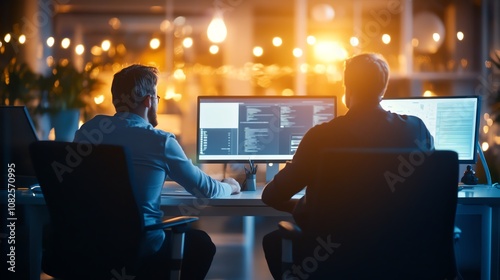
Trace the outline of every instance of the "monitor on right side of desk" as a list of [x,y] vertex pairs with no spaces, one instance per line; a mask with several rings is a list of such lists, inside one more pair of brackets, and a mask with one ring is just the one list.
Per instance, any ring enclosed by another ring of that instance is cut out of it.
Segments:
[[385,109],[392,112],[400,114],[417,116],[423,121],[434,138],[434,145],[437,150],[452,150],[458,152],[459,164],[474,164],[477,160],[477,154],[479,135],[480,109],[480,96],[443,96],[441,97],[415,97],[393,98],[384,98],[381,102],[381,106]]

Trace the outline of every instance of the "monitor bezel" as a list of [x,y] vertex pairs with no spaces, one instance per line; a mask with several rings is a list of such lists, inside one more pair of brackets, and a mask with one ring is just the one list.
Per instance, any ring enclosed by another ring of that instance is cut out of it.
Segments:
[[481,101],[481,96],[475,95],[458,95],[456,96],[431,96],[427,97],[423,96],[416,96],[394,97],[389,97],[381,99],[383,100],[408,100],[431,99],[476,99],[477,109],[476,113],[476,117],[474,139],[473,147],[474,147],[473,155],[472,159],[459,159],[459,164],[476,164],[478,157],[479,139],[480,135],[479,128],[480,124],[481,106],[482,106]]
[[197,96],[197,112],[196,119],[197,117],[196,148],[196,162],[201,164],[208,163],[248,163],[250,159],[255,163],[284,163],[290,161],[290,157],[285,159],[280,157],[274,159],[268,158],[263,158],[247,157],[240,159],[200,159],[200,102],[204,99],[213,99],[228,100],[228,101],[240,99],[256,100],[263,99],[293,99],[297,100],[304,99],[333,99],[334,105],[333,112],[334,118],[337,117],[338,103],[337,95],[313,95],[275,96],[267,95],[263,96],[255,95],[227,95],[229,96],[221,95],[213,96],[205,95]]

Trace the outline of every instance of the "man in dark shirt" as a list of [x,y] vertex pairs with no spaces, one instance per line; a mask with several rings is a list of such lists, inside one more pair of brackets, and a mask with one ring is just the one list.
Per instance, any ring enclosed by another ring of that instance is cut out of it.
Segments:
[[[433,139],[422,120],[416,117],[396,114],[385,110],[379,104],[386,90],[389,78],[388,64],[381,55],[370,53],[353,56],[345,62],[344,79],[346,105],[349,109],[346,115],[335,118],[329,122],[318,125],[310,129],[303,138],[292,160],[267,185],[262,194],[262,199],[264,203],[278,210],[292,213],[298,225],[302,226],[301,214],[308,209],[303,199],[299,201],[290,199],[305,187],[312,188],[316,171],[321,164],[320,160],[322,151],[326,148],[408,148],[433,149]],[[281,238],[278,231],[274,231],[265,236],[263,240],[263,246],[269,268],[275,279],[281,279]]]

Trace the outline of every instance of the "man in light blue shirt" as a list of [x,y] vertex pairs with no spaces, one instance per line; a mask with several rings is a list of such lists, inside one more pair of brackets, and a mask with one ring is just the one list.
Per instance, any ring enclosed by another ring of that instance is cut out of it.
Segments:
[[[191,162],[187,157],[173,134],[153,128],[158,124],[157,113],[159,97],[157,93],[158,70],[154,67],[135,64],[123,69],[114,75],[112,86],[113,103],[117,112],[114,116],[99,115],[84,124],[75,134],[74,142],[89,142],[93,144],[112,144],[127,147],[131,154],[135,182],[133,182],[135,196],[144,215],[145,225],[161,222],[163,215],[160,206],[162,188],[167,176],[181,185],[189,192],[198,197],[205,198],[226,197],[240,192],[240,184],[232,178],[226,178],[221,182],[210,177]],[[186,234],[184,261],[182,265],[183,279],[202,279],[208,271],[215,253],[215,246],[208,235],[203,231],[191,229]],[[156,254],[164,254],[167,249],[165,233],[161,230],[152,232],[146,236],[143,248],[143,255],[148,256]]]

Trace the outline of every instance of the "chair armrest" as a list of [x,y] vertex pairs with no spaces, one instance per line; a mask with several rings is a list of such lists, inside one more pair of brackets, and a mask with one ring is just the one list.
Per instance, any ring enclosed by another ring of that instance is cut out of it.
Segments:
[[302,235],[302,231],[300,227],[294,223],[293,222],[285,221],[280,221],[278,224],[279,231],[281,232],[283,238],[286,239],[295,239],[301,236]]
[[166,229],[173,228],[171,229],[177,232],[182,232],[186,230],[188,225],[193,222],[194,222],[200,219],[198,217],[190,216],[179,216],[171,218],[165,220],[160,223],[145,226],[146,231],[162,229]]

